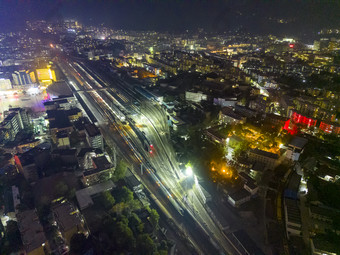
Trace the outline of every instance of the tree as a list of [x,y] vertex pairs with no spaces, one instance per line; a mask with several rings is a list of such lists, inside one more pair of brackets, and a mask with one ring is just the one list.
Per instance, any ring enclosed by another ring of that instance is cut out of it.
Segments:
[[245,141],[240,142],[236,147],[235,145],[234,154],[235,157],[239,157],[241,153],[246,151],[248,148],[248,143]]
[[132,230],[128,227],[128,225],[121,221],[120,221],[116,223],[116,228],[115,226],[116,231],[114,234],[114,235],[116,242],[118,248],[123,249],[130,249],[135,246],[135,241]]
[[58,182],[55,187],[56,194],[60,197],[62,197],[66,195],[68,191],[68,187],[67,184],[66,184],[62,182]]
[[135,234],[137,234],[138,232],[138,234],[142,233],[144,228],[144,224],[142,223],[140,219],[137,215],[138,214],[132,213],[129,218],[129,223],[128,225]]
[[85,235],[82,233],[76,233],[71,237],[70,244],[70,254],[73,255],[79,255],[83,254],[86,250],[87,239]]
[[111,209],[115,203],[115,199],[114,198],[110,192],[111,191],[104,191],[101,195],[100,197],[100,201],[102,205],[103,205],[105,209]]
[[155,229],[159,228],[158,227],[158,225],[159,219],[160,217],[158,213],[155,209],[151,209],[150,212],[150,221],[154,228]]
[[133,200],[133,192],[125,186],[124,185],[119,193],[118,201],[120,202],[124,202],[126,203]]
[[12,252],[17,251],[21,248],[22,244],[20,233],[18,227],[17,222],[11,220],[7,222],[6,231],[6,238],[8,242],[8,247]]
[[340,215],[339,213],[335,213],[333,217],[332,216],[333,226],[334,230],[339,231],[340,229]]
[[116,169],[115,170],[114,177],[115,175],[115,180],[119,180],[124,178],[125,177],[128,165],[126,161],[122,159],[121,159],[117,165]]
[[76,189],[74,188],[70,189],[69,189],[66,195],[66,196],[68,200],[71,200],[75,197]]
[[142,234],[138,236],[137,241],[137,246],[138,254],[146,255],[153,254],[153,253],[155,250],[155,245],[153,241],[149,235],[147,234]]

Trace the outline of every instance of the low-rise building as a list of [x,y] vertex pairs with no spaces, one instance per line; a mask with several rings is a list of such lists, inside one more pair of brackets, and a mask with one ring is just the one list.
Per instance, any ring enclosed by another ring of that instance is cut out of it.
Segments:
[[68,117],[70,121],[75,121],[79,119],[83,116],[82,111],[78,108],[74,108],[66,110],[66,114]]
[[48,110],[50,111],[46,111],[47,115],[47,119],[49,122],[49,126],[51,137],[54,143],[56,143],[57,139],[56,134],[63,131],[68,133],[69,134],[73,131],[73,127],[66,113],[66,111],[62,110]]
[[243,188],[248,191],[251,195],[251,196],[255,196],[258,191],[259,187],[256,185],[256,181],[252,178],[246,173],[244,172],[240,172],[242,173],[239,173],[240,178],[244,181],[244,185]]
[[314,255],[338,255],[338,253],[336,251],[336,249],[332,243],[328,241],[322,240],[315,238],[311,239],[310,238],[311,248],[311,254]]
[[56,133],[56,144],[58,148],[69,148],[70,146],[70,144],[69,133],[65,130],[61,131]]
[[45,255],[45,248],[48,249],[48,242],[45,235],[43,228],[39,220],[36,210],[26,210],[17,214],[17,218],[18,226],[25,251],[27,255]]
[[261,176],[264,172],[266,169],[266,164],[261,162],[256,162],[253,164],[252,165],[250,169],[250,172],[252,176]]
[[224,135],[219,132],[213,128],[212,128],[205,130],[205,132],[206,136],[214,142],[217,142],[224,145],[225,143],[226,145],[226,142],[227,138],[228,138],[226,134]]
[[233,98],[215,98],[213,99],[213,103],[214,105],[218,105],[222,107],[235,107],[235,106],[238,101],[236,97],[231,97]]
[[290,119],[291,118],[281,116],[274,114],[269,113],[267,114],[266,115],[265,122],[270,124],[274,126],[279,126],[283,128],[284,127],[287,125],[289,125]]
[[3,208],[0,209],[0,217],[2,225],[6,227],[8,221],[12,220],[13,221],[17,221],[16,216],[18,212],[17,206],[20,204],[20,197],[19,190],[17,186],[10,186],[12,187],[4,191],[3,196],[4,204]]
[[207,99],[207,95],[202,92],[196,92],[190,91],[186,91],[185,94],[185,99],[188,101],[193,102],[197,102],[206,101]]
[[54,98],[52,101],[48,101],[44,103],[44,106],[47,112],[49,110],[54,110],[59,109],[68,110],[76,107],[77,103],[77,101],[75,97],[71,96],[67,97]]
[[251,197],[251,193],[246,190],[246,189],[243,188],[235,192],[228,195],[228,201],[232,206],[237,207],[238,207],[243,204],[249,201],[250,201]]
[[85,233],[84,222],[83,218],[78,210],[74,205],[69,202],[64,202],[62,203],[57,203],[53,205],[52,204],[51,210],[53,214],[54,218],[55,221],[62,235],[65,239],[67,244],[70,244],[70,241],[73,235],[77,233]]
[[333,222],[333,218],[336,214],[340,214],[329,208],[322,207],[315,205],[310,205],[309,210],[310,217],[314,219],[331,223]]
[[77,149],[56,149],[52,151],[51,156],[54,159],[58,159],[62,161],[62,163],[63,163],[67,165],[72,165],[77,164],[77,156],[76,158],[77,153]]
[[235,113],[236,113],[246,118],[253,118],[257,116],[257,112],[254,110],[244,106],[239,105],[235,105]]
[[102,150],[104,149],[103,137],[102,136],[98,128],[98,127],[93,124],[85,124],[85,128],[86,138],[88,143],[90,147],[94,148],[98,148]]
[[308,139],[300,137],[295,136],[288,144],[288,148],[286,152],[286,158],[287,158],[293,161],[298,161],[299,158],[304,148],[308,142]]
[[251,149],[249,152],[249,160],[252,162],[260,162],[266,164],[266,167],[270,169],[274,169],[278,163],[279,156],[280,155],[269,152],[261,150],[256,148],[257,149]]
[[296,200],[300,199],[299,198],[299,189],[301,181],[301,175],[297,174],[298,173],[294,171],[290,176],[289,180],[286,187],[284,191],[284,197]]
[[85,185],[92,185],[96,183],[105,181],[112,177],[113,171],[114,173],[114,168],[113,164],[110,163],[106,157],[107,156],[99,156],[101,157],[96,157],[92,158],[93,166],[93,168],[89,170],[83,172],[83,176],[82,180]]
[[223,107],[220,112],[219,115],[219,119],[222,123],[229,124],[244,124],[246,120],[246,118],[234,112],[233,108],[229,107]]
[[37,167],[36,165],[33,157],[29,155],[25,154],[20,154],[22,155],[15,155],[14,157],[17,168],[21,174],[23,174],[25,178],[28,182],[33,183],[38,180],[38,176]]
[[293,235],[298,235],[298,236],[302,233],[301,226],[302,228],[301,218],[301,214],[299,206],[298,201],[293,199],[288,198],[284,198],[284,204],[285,224],[286,230],[288,238]]
[[331,134],[339,135],[340,133],[340,125],[335,123],[329,123],[322,121],[321,120],[319,127],[319,129],[326,133]]
[[129,188],[133,190],[135,192],[136,192],[143,189],[143,187],[140,181],[131,173],[130,175],[125,178],[127,184]]
[[79,167],[82,169],[88,169],[93,168],[89,165],[92,165],[92,158],[95,157],[103,156],[104,154],[102,150],[97,148],[97,149],[87,147],[89,148],[81,148],[77,155],[77,159]]
[[92,197],[102,192],[110,190],[116,187],[114,183],[110,180],[108,180],[108,181],[96,184],[83,189],[79,190],[76,191],[76,196],[77,200],[80,210],[83,210],[89,207],[94,204]]
[[32,140],[27,140],[20,143],[16,148],[17,152],[19,153],[23,153],[35,147],[41,143],[41,140],[39,139],[34,139]]

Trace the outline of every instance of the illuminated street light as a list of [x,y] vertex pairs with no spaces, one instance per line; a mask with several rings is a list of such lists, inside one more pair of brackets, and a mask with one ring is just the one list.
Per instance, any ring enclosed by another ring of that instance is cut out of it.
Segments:
[[193,171],[191,166],[187,166],[186,169],[186,175],[188,176],[192,176],[193,175]]

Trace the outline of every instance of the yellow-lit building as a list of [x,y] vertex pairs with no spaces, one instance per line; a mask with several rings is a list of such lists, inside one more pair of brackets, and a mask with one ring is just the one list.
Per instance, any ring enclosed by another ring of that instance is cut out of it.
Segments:
[[41,69],[36,69],[37,79],[38,80],[40,84],[48,86],[48,85],[52,84],[53,81],[56,81],[55,71],[51,69],[49,65],[48,64],[47,68]]
[[31,72],[29,73],[32,83],[36,83],[36,77],[35,72]]

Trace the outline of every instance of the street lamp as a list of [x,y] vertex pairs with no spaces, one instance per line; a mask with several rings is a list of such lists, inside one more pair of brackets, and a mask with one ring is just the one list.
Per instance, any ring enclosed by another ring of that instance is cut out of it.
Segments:
[[193,171],[191,166],[187,166],[186,169],[186,175],[188,176],[192,176],[193,175]]

